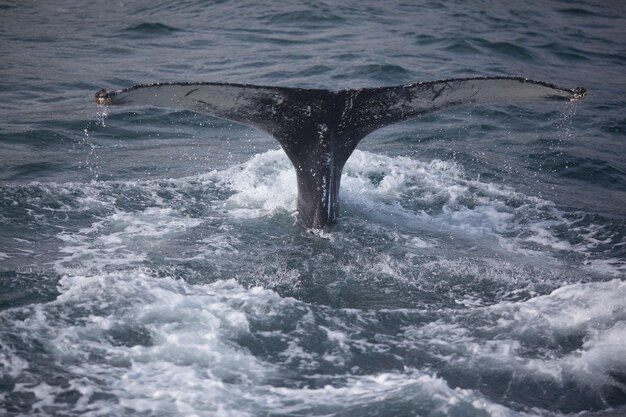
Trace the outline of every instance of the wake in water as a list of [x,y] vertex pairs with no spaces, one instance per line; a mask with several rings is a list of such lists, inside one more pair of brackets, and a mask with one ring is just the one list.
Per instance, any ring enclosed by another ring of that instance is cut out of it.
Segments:
[[[424,162],[357,151],[344,170],[342,197],[348,220],[321,239],[295,227],[295,175],[282,151],[268,151],[238,165],[197,176],[168,180],[23,185],[3,189],[3,222],[27,221],[56,236],[52,270],[40,266],[31,273],[55,277],[58,293],[38,304],[7,303],[0,314],[4,403],[14,415],[35,413],[72,415],[179,414],[269,415],[378,414],[415,415],[435,412],[444,415],[532,415],[605,408],[623,404],[625,387],[626,285],[616,277],[623,273],[624,263],[610,255],[621,239],[607,232],[601,219],[589,220],[583,215],[562,213],[549,202],[495,184],[468,179],[458,163],[440,161]],[[5,263],[27,262],[27,238],[3,255]],[[14,282],[30,278],[18,273]]]

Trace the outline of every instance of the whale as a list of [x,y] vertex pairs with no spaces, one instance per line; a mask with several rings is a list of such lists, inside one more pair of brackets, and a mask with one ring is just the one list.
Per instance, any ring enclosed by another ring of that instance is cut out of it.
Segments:
[[568,89],[522,77],[496,76],[447,79],[386,87],[359,88],[334,91],[323,89],[296,88],[242,84],[205,82],[183,82],[140,84],[117,90],[100,90],[95,95],[96,104],[107,106],[151,106],[189,110],[253,127],[269,134],[276,139],[292,163],[297,176],[297,205],[298,217],[307,228],[320,229],[337,222],[341,176],[344,165],[361,140],[374,131],[388,125],[416,118],[439,110],[470,103],[503,103],[549,101],[577,101],[585,97],[587,91],[582,87]]

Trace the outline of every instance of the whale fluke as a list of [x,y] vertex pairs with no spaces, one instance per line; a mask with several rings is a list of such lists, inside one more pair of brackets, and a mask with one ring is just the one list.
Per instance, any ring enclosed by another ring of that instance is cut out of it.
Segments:
[[189,110],[229,120],[265,131],[276,138],[296,169],[298,188],[298,213],[307,227],[320,228],[336,220],[341,173],[345,163],[360,141],[368,134],[379,128],[453,106],[471,103],[551,101],[574,101],[582,99],[587,91],[581,87],[571,90],[546,83],[517,77],[481,77],[452,79],[387,87],[353,89],[336,91],[220,83],[166,83],[144,84],[113,91],[101,90],[96,93],[96,103],[104,105],[156,106]]

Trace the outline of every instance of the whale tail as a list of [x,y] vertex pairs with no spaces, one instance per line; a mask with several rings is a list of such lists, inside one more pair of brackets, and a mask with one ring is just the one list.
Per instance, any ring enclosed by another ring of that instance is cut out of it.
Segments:
[[587,92],[581,87],[571,90],[560,88],[548,83],[513,77],[484,77],[442,80],[389,87],[355,89],[336,91],[220,83],[162,83],[137,85],[126,89],[110,91],[102,90],[96,93],[96,103],[104,105],[156,106],[194,111],[229,120],[265,131],[276,138],[296,169],[298,188],[298,210],[301,218],[307,227],[320,228],[335,221],[338,208],[338,197],[342,168],[362,138],[377,129],[401,121],[416,118],[424,114],[453,106],[469,103],[544,101],[573,101],[582,99]]

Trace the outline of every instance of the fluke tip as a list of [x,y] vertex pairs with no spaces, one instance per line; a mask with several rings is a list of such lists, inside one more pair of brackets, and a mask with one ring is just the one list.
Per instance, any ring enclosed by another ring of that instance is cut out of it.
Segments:
[[108,92],[104,89],[97,91],[95,95],[95,100],[98,105],[107,105],[111,103],[111,99],[108,94]]
[[578,87],[576,87],[573,91],[574,94],[571,100],[573,101],[577,101],[583,99],[586,95],[586,90],[584,87],[580,86]]

